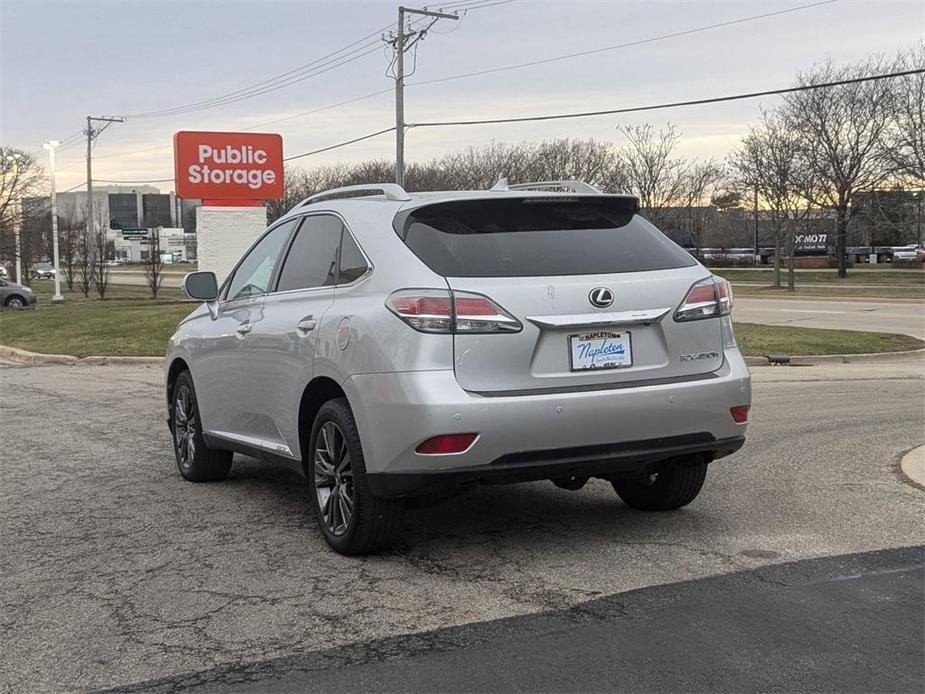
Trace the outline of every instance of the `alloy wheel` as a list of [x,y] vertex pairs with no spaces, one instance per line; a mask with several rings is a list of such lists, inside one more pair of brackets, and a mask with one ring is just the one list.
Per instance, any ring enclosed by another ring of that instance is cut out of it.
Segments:
[[18,309],[23,308],[24,304],[23,300],[18,297],[12,297],[7,301],[7,306],[11,308]]
[[350,455],[345,435],[340,427],[334,421],[327,421],[322,426],[317,436],[314,454],[314,484],[323,523],[334,536],[344,535],[349,528],[353,515],[354,497],[353,474]]
[[185,471],[192,466],[196,452],[196,440],[197,426],[191,389],[184,383],[178,390],[174,407],[174,434],[176,446],[181,466]]

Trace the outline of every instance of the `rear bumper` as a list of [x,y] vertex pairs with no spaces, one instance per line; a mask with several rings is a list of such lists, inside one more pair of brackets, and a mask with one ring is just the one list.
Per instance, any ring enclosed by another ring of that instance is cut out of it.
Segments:
[[[524,479],[573,476],[567,466],[620,459],[627,465],[640,467],[672,456],[711,451],[716,458],[729,451],[730,446],[719,442],[744,438],[746,425],[733,422],[729,407],[751,404],[750,376],[738,349],[727,349],[722,367],[698,380],[628,386],[604,390],[485,397],[461,390],[452,370],[421,371],[354,375],[342,384],[353,409],[363,446],[367,472],[371,475],[425,475],[456,472],[480,479],[500,479],[525,474]],[[456,433],[479,433],[476,442],[464,453],[445,455],[424,455],[414,452],[419,443],[433,436]],[[529,461],[528,457],[538,453],[546,459]],[[544,470],[528,472],[530,466]]]
[[555,479],[600,477],[608,479],[658,470],[661,464],[676,458],[688,458],[699,461],[711,461],[737,451],[745,442],[744,436],[718,440],[707,434],[697,434],[689,436],[542,451],[529,451],[502,457],[487,465],[461,469],[446,469],[400,473],[372,473],[367,476],[370,489],[376,496],[403,497],[442,492],[472,484],[500,484]]

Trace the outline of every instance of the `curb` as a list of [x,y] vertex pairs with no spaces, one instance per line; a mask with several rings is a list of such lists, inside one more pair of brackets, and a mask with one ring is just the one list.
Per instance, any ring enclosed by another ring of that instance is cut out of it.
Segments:
[[[0,358],[5,358],[21,363],[36,365],[49,364],[82,364],[87,365],[134,364],[164,365],[164,357],[146,356],[110,356],[94,355],[81,358],[70,355],[36,353],[0,344]],[[912,359],[925,354],[925,347],[915,350],[892,352],[804,356],[800,355],[790,356],[789,365],[806,366],[818,363],[841,363],[891,361],[898,359]],[[747,366],[771,366],[766,356],[743,356]]]
[[21,363],[34,365],[53,364],[62,364],[71,365],[78,364],[95,365],[118,364],[152,364],[161,365],[165,362],[163,357],[140,356],[90,356],[79,358],[72,355],[49,354],[37,353],[8,346],[0,345],[0,358],[4,358]]
[[919,488],[925,490],[925,445],[921,445],[906,453],[902,458],[899,465],[901,472]]
[[[872,353],[817,355],[794,355],[789,357],[790,361],[784,365],[799,366],[809,366],[819,363],[853,363],[858,362],[875,363],[883,361],[891,361],[917,358],[925,354],[925,347],[913,350]],[[745,356],[747,366],[769,366],[770,362],[766,356]]]

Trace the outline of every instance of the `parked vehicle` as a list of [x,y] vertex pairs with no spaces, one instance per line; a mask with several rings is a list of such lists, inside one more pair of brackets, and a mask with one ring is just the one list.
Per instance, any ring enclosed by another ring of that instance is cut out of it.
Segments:
[[360,555],[388,545],[400,529],[407,500],[451,493],[472,485],[549,479],[562,488],[577,490],[592,476],[609,480],[624,503],[641,510],[664,511],[680,508],[698,496],[710,463],[742,447],[750,402],[750,376],[732,334],[730,284],[711,273],[639,215],[636,197],[603,194],[580,181],[508,186],[502,181],[490,191],[409,194],[395,184],[347,187],[309,197],[271,226],[243,257],[219,289],[212,272],[190,272],[182,282],[186,296],[206,302],[183,320],[168,345],[166,367],[168,417],[179,471],[190,482],[224,479],[235,451],[282,464],[306,476],[319,528],[333,550]]
[[37,302],[33,290],[26,286],[8,281],[4,279],[0,279],[0,307],[12,309],[20,309],[35,306]]
[[892,257],[893,260],[897,260],[912,261],[925,259],[925,251],[920,247],[912,245],[909,246],[893,248]]
[[30,271],[33,278],[40,279],[54,279],[55,271],[52,265],[48,263],[36,263],[31,266]]
[[5,266],[1,265],[0,266],[0,279],[4,279],[8,276],[8,272]]

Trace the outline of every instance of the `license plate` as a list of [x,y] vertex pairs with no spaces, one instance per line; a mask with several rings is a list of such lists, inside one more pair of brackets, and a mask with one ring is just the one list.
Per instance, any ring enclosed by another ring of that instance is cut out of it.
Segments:
[[610,369],[628,367],[632,365],[631,343],[629,331],[620,333],[608,331],[601,331],[574,335],[570,335],[570,365],[572,371],[599,369]]

